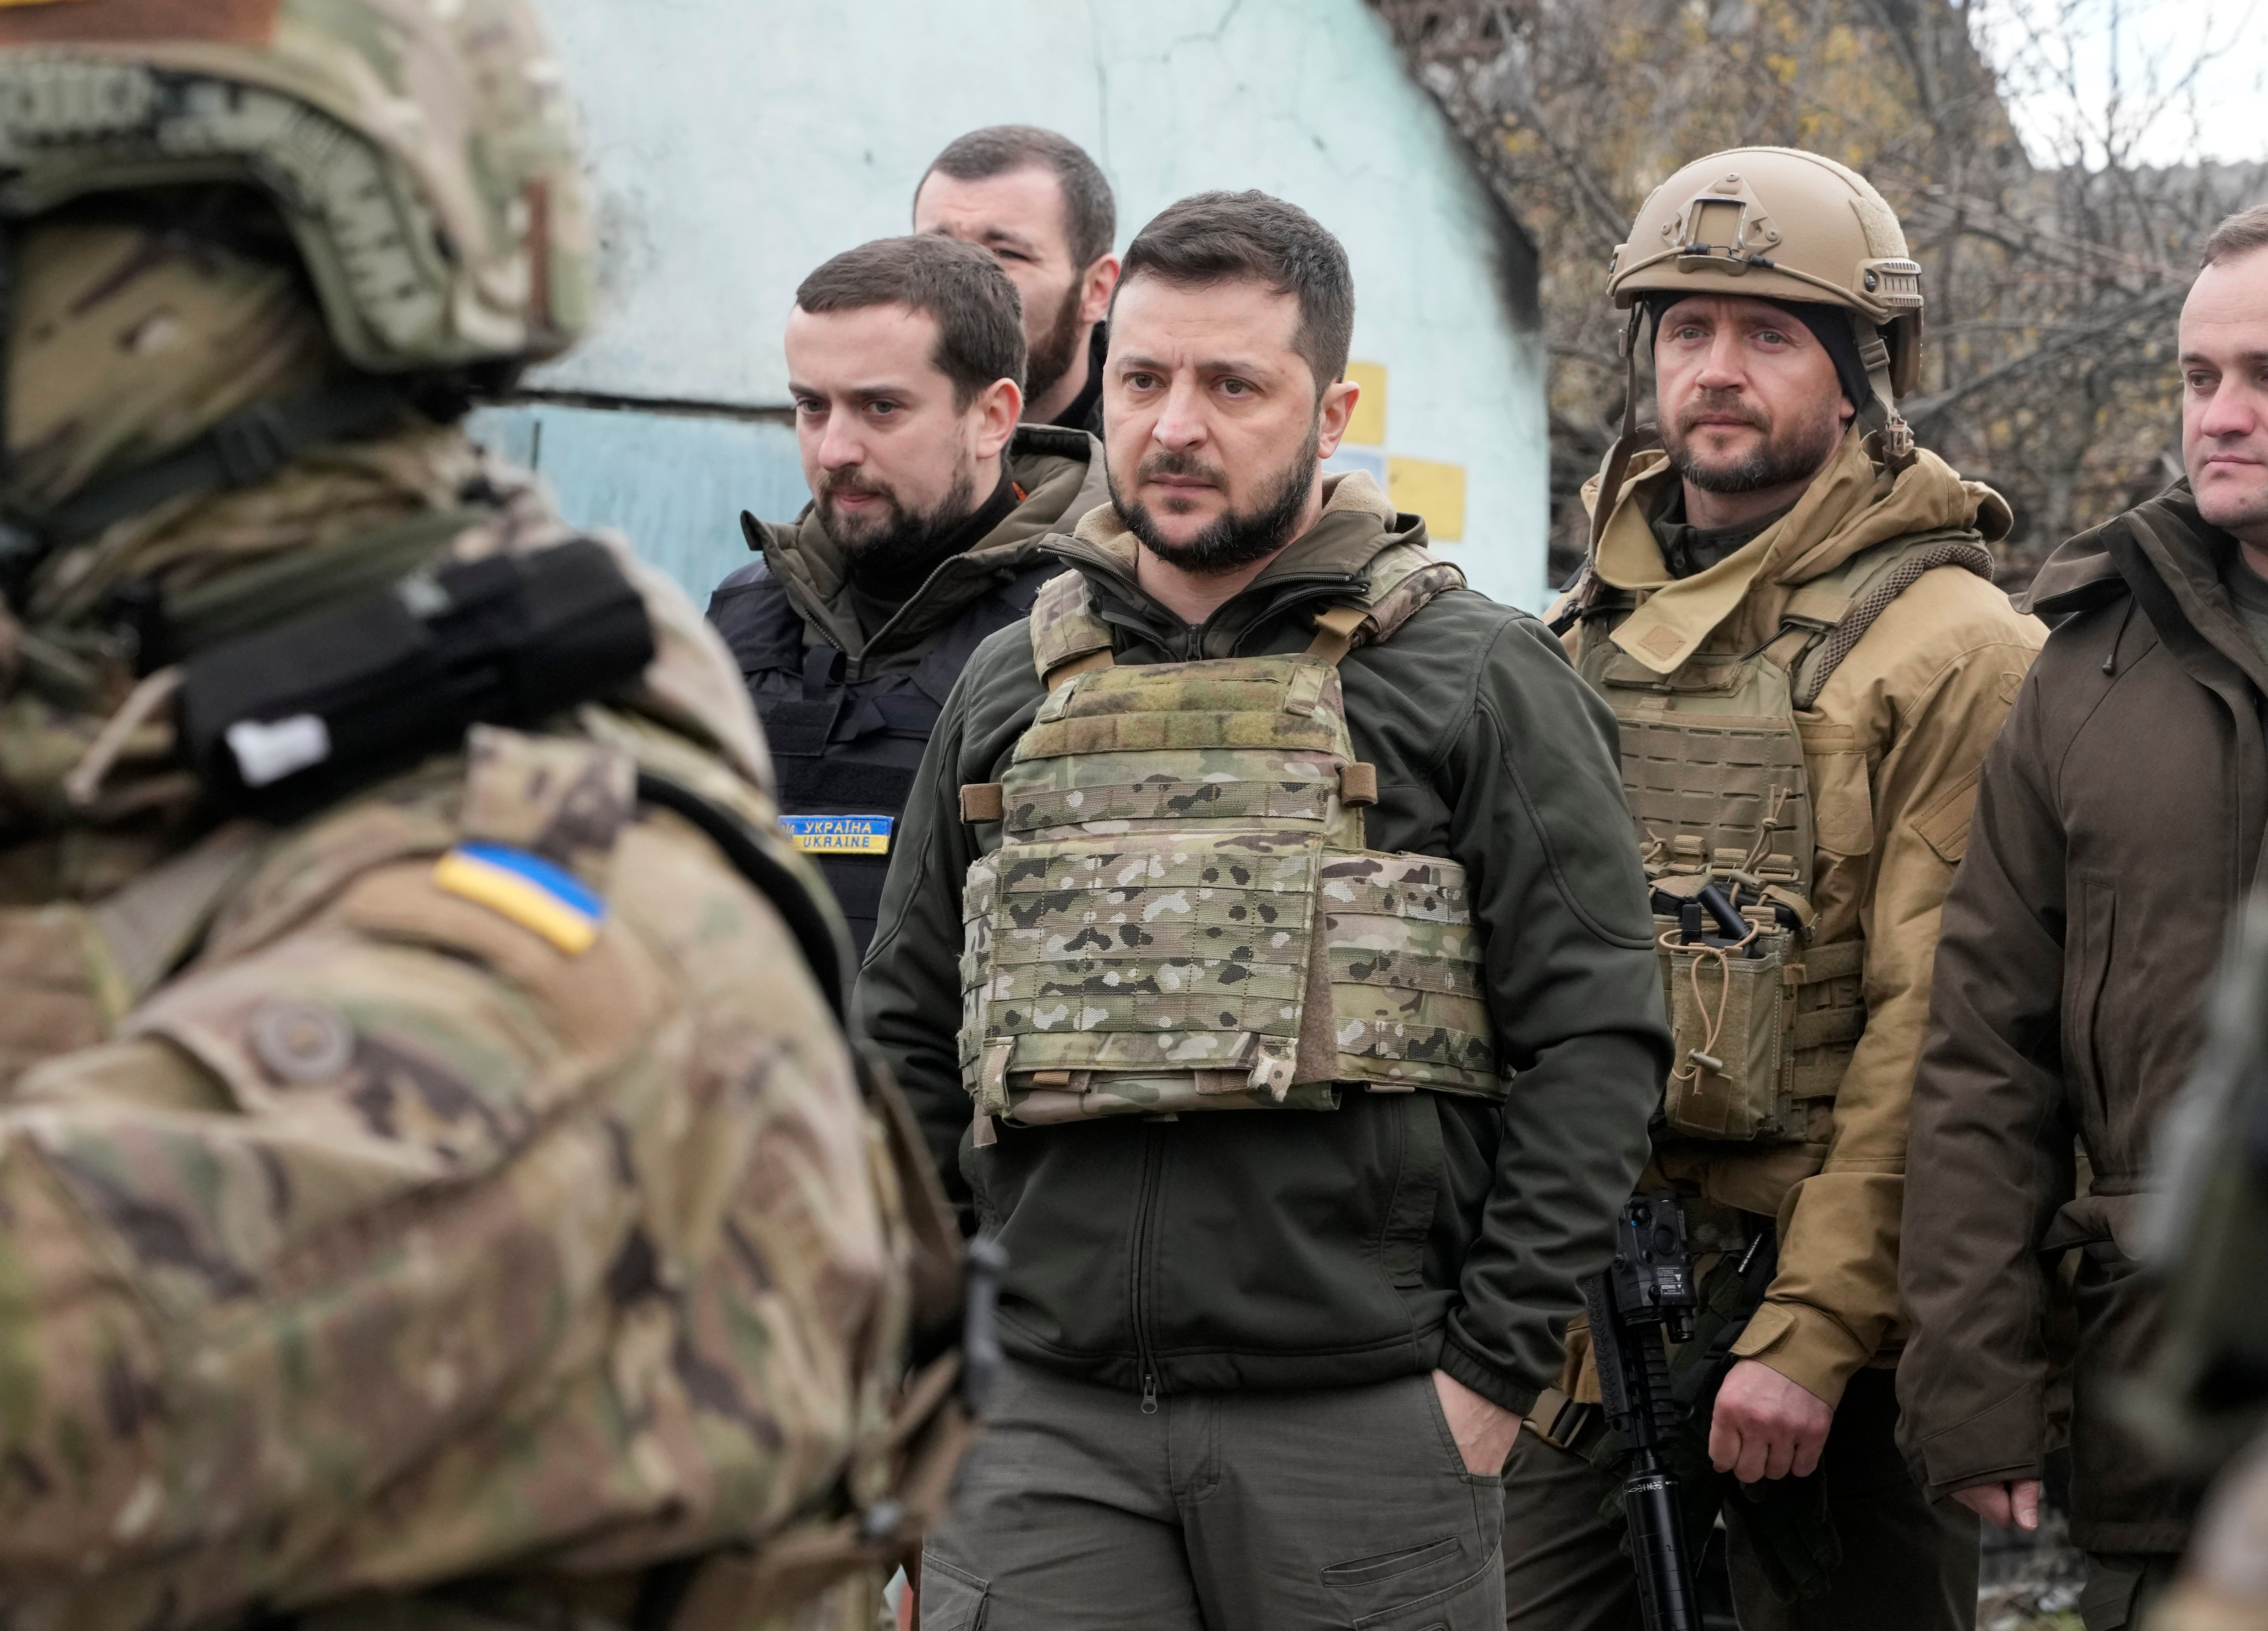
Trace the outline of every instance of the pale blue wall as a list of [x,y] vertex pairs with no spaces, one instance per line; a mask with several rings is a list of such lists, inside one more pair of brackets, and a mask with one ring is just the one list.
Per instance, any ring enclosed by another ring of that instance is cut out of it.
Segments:
[[[589,343],[529,384],[582,399],[650,399],[768,413],[787,406],[779,337],[798,281],[827,255],[866,239],[907,230],[911,190],[926,161],[953,136],[986,122],[1031,122],[1060,129],[1094,151],[1118,193],[1121,246],[1160,207],[1199,188],[1257,187],[1300,203],[1347,243],[1359,289],[1354,356],[1389,370],[1385,454],[1462,466],[1468,484],[1465,540],[1442,546],[1489,593],[1532,607],[1542,602],[1548,452],[1540,345],[1512,321],[1499,283],[1491,207],[1436,110],[1405,75],[1382,24],[1355,0],[541,0],[585,115],[602,240],[602,326]],[[543,405],[484,412],[482,432],[537,458],[576,520],[620,526],[698,595],[745,558],[735,519],[742,506],[777,520],[794,513],[805,498],[785,424]]]
[[563,513],[578,526],[615,526],[631,536],[642,556],[663,568],[705,608],[709,592],[722,577],[748,558],[738,517],[744,508],[770,520],[793,516],[807,501],[792,428],[784,424],[676,414],[656,414],[544,404],[480,410],[470,422],[474,435],[518,462],[536,469],[555,490]]

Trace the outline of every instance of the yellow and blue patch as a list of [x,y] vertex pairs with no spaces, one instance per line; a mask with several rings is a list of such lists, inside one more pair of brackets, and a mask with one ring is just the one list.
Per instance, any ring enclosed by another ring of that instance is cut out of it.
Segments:
[[780,816],[781,824],[796,848],[810,853],[855,853],[887,855],[889,852],[895,819],[887,816],[833,815],[796,815]]
[[529,852],[495,844],[466,843],[450,851],[437,865],[433,882],[442,889],[484,905],[541,936],[570,956],[580,955],[596,941],[605,913],[604,901],[571,872]]

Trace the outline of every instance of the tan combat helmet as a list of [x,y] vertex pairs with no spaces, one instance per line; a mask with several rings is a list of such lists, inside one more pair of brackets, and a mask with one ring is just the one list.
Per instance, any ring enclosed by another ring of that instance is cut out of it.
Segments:
[[1594,527],[1602,526],[1631,451],[1636,419],[1638,351],[1645,340],[1643,296],[1712,293],[1840,306],[1850,314],[1859,358],[1873,386],[1873,401],[1858,405],[1859,424],[1878,434],[1882,453],[1896,459],[1911,450],[1911,436],[1894,406],[1918,380],[1924,300],[1919,273],[1893,210],[1864,177],[1830,159],[1793,148],[1749,147],[1723,151],[1685,165],[1651,194],[1609,264],[1609,297],[1631,314],[1624,346],[1630,361],[1630,393],[1622,437],[1609,458]]
[[591,306],[591,239],[562,77],[526,0],[12,0],[0,10],[0,217],[22,218],[91,194],[188,183],[241,182],[269,196],[297,240],[338,349],[355,367],[378,374],[447,370],[557,355],[586,327]]

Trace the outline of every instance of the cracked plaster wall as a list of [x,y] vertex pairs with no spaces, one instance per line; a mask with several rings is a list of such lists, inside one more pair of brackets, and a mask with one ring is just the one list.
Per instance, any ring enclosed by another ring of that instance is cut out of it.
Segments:
[[912,188],[926,161],[953,136],[980,124],[1023,121],[1057,128],[1088,147],[1110,177],[1119,201],[1121,245],[1164,203],[1205,187],[1258,187],[1300,203],[1348,245],[1359,290],[1354,357],[1388,368],[1387,453],[1463,467],[1467,511],[1463,541],[1444,546],[1486,592],[1533,609],[1543,601],[1547,461],[1540,345],[1508,315],[1495,269],[1488,204],[1436,110],[1405,75],[1381,23],[1357,0],[541,0],[583,111],[603,238],[602,326],[589,343],[528,382],[546,389],[718,405],[713,418],[538,405],[486,412],[485,433],[541,466],[578,520],[620,525],[697,595],[744,557],[735,516],[744,504],[772,516],[792,513],[804,498],[788,424],[762,422],[787,401],[778,338],[798,281],[825,256],[859,240],[906,230]]

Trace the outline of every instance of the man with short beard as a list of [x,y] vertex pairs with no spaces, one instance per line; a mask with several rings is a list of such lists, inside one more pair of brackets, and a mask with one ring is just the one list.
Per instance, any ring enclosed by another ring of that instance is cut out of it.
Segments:
[[1116,220],[1114,196],[1100,168],[1084,150],[1057,132],[1029,125],[985,127],[954,139],[932,162],[916,191],[913,229],[974,243],[994,255],[1023,298],[1028,351],[1025,421],[1102,432],[1101,365],[1108,339],[1103,320],[1120,268],[1113,249]]
[[1052,565],[1038,542],[1104,499],[1101,449],[1085,431],[1019,424],[1025,362],[1021,314],[1014,286],[988,254],[942,237],[880,240],[830,259],[800,286],[784,339],[799,448],[813,502],[793,524],[765,524],[742,514],[748,545],[764,557],[725,579],[708,612],[733,651],[766,728],[791,834],[827,875],[862,956],[871,936],[895,826],[933,725],[967,660],[989,633],[1027,615]]
[[1197,196],[1166,210],[1130,246],[1104,372],[1111,502],[1049,543],[1070,569],[973,659],[924,761],[858,999],[861,1020],[914,1101],[949,1193],[1007,1255],[998,1319],[1007,1358],[954,1510],[924,1554],[924,1624],[1009,1631],[1395,1624],[1493,1631],[1502,1621],[1498,1472],[1521,1416],[1557,1367],[1558,1336],[1642,1160],[1666,1044],[1639,869],[1623,839],[1611,720],[1535,618],[1471,593],[1365,475],[1323,476],[1358,393],[1344,379],[1353,284],[1339,242],[1293,205],[1249,192]]
[[[1648,199],[1609,273],[1609,297],[1629,311],[1634,416],[1638,359],[1651,345],[1660,443],[1629,424],[1589,495],[1595,517],[1587,566],[1555,616],[1579,668],[1618,715],[1631,830],[1648,878],[1675,1048],[1642,1189],[1675,1194],[1701,1278],[1700,1328],[1672,1361],[1688,1550],[1697,1558],[1722,1512],[1742,1626],[1926,1631],[1973,1624],[1978,1558],[1974,1518],[1923,1501],[1896,1449],[1894,1375],[1904,1335],[1896,1281],[1909,1102],[1925,1019],[1938,910],[1962,853],[1978,763],[2044,632],[1992,586],[1986,542],[2007,531],[2007,506],[1913,443],[1893,403],[1917,377],[1921,291],[1895,216],[1866,181],[1831,161],[1786,149],[1716,153],[1677,172]],[[1608,1522],[1623,1452],[1603,1419],[1587,1326],[1571,1331],[1565,1374],[1532,1418],[1507,1473],[1507,1599],[1512,1627],[1566,1631],[1640,1625],[1631,1562]]]
[[[2241,905],[2258,887],[2268,772],[2261,717],[2268,703],[2268,206],[2231,216],[2212,233],[2178,324],[2184,480],[2054,551],[2033,583],[2031,606],[2058,621],[1983,771],[1970,857],[1950,897],[1914,1111],[1916,1177],[1906,1203],[1904,1288],[1916,1330],[1900,1385],[1908,1446],[1928,1484],[1999,1524],[2036,1527],[2048,1444],[2050,1280],[2067,1261],[2077,1326],[2071,1415],[2072,1539],[2089,1554],[2081,1613],[2088,1631],[2146,1624],[2190,1534],[2195,1491],[2149,1451],[2118,1395],[2156,1354],[2167,1319],[2203,1324],[2214,1317],[2192,1304],[2169,1310],[2161,1280],[2142,1269],[2143,1217],[2165,1175],[2152,1170],[2179,1124],[2161,1118],[2199,1053],[2214,970]],[[2238,1534],[2207,1550],[2191,1601],[2161,1623],[2194,1627],[2260,1623],[2257,1539]],[[2257,1383],[2236,1361],[2192,1378],[2200,1394],[2232,1413]],[[2179,1198],[2185,1206],[2230,1204],[2238,1192],[2223,1185]],[[2214,1593],[2254,1594],[2251,1605],[2207,1601]]]

